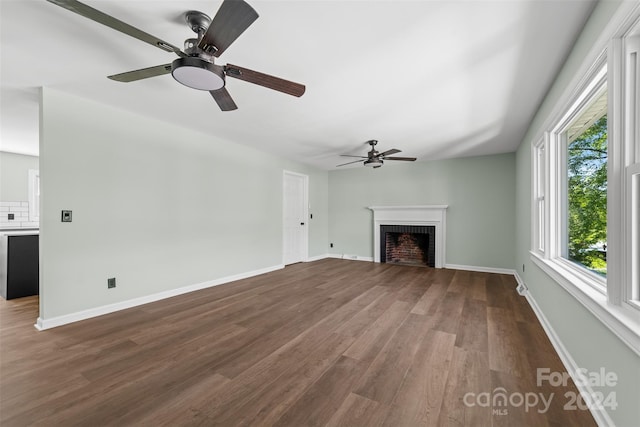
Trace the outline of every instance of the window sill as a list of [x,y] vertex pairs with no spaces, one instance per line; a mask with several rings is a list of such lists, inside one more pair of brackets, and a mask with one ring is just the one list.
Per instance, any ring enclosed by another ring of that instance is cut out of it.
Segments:
[[625,304],[618,306],[608,302],[606,294],[587,282],[565,266],[562,262],[544,259],[538,254],[530,251],[532,261],[576,299],[638,355],[640,355],[640,313],[635,309]]

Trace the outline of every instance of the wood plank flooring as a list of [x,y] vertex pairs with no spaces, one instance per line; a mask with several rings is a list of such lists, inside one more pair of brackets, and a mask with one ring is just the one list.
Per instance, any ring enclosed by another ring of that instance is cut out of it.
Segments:
[[[588,411],[564,411],[566,391],[577,392],[573,383],[565,387],[536,386],[536,368],[549,368],[551,372],[564,372],[563,366],[525,299],[516,293],[513,276],[330,259],[290,266],[286,269],[41,332],[33,328],[38,311],[38,297],[0,302],[0,423],[3,427],[32,425],[105,426],[151,425],[262,426],[588,426],[596,424]],[[547,411],[542,403],[530,408],[518,404],[526,392],[553,398]],[[495,396],[501,393],[516,397],[503,406]]]

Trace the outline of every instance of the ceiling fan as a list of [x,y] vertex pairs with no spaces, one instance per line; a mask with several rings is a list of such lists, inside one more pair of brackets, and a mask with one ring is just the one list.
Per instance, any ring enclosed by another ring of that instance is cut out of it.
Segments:
[[[417,159],[414,157],[391,157],[390,155],[401,152],[401,150],[395,149],[391,149],[380,153],[375,148],[378,142],[377,140],[370,140],[366,142],[371,146],[371,150],[369,151],[367,156],[340,155],[344,157],[357,157],[360,159],[367,159],[363,162],[364,166],[369,166],[374,168],[378,168],[382,166],[385,160],[414,161]],[[339,165],[335,166],[337,167],[343,166],[363,161],[362,160],[357,160]]]
[[109,76],[110,79],[121,82],[130,82],[171,73],[175,80],[191,88],[209,91],[222,111],[236,110],[237,106],[225,87],[226,76],[241,80],[298,97],[304,94],[305,86],[300,84],[231,64],[218,65],[213,62],[258,18],[257,12],[243,0],[224,0],[213,19],[201,12],[189,11],[185,13],[185,19],[190,28],[197,34],[196,38],[185,39],[184,52],[171,44],[76,0],[46,0],[52,3],[168,52],[173,52],[179,57],[170,63]]

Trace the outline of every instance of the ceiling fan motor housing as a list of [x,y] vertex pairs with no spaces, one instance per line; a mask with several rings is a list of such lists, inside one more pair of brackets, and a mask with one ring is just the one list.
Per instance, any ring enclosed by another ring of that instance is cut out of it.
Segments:
[[184,85],[194,89],[200,90],[213,91],[218,90],[225,86],[225,77],[224,68],[219,66],[215,65],[213,56],[199,47],[200,41],[211,23],[211,18],[207,15],[201,12],[192,10],[185,13],[185,20],[190,27],[199,37],[186,39],[184,43],[184,49],[188,57],[178,58],[172,62],[171,73],[175,80]]

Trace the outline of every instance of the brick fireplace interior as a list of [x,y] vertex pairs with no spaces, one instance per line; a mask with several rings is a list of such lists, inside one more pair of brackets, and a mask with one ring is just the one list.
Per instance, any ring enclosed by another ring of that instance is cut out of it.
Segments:
[[435,226],[382,225],[380,228],[380,233],[382,237],[380,241],[381,248],[380,252],[381,262],[426,266],[435,267]]

